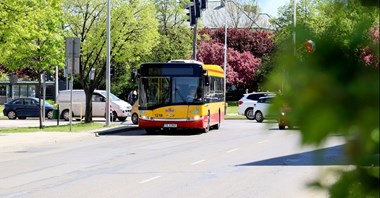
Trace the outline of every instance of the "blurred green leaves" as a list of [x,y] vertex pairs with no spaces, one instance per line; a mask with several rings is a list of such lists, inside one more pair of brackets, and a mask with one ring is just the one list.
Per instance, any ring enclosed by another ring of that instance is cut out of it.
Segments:
[[[357,165],[353,170],[340,172],[341,178],[332,186],[326,186],[330,191],[332,197],[361,197],[365,194],[369,197],[379,197],[379,73],[379,67],[367,65],[360,55],[363,48],[372,48],[373,57],[379,62],[379,42],[370,38],[370,29],[378,27],[379,7],[363,7],[359,2],[352,0],[346,2],[336,1],[321,1],[316,4],[317,12],[300,22],[298,20],[296,32],[297,38],[295,45],[292,41],[291,34],[280,42],[277,63],[277,71],[270,78],[269,88],[273,90],[281,89],[283,94],[273,109],[279,109],[281,105],[285,103],[291,107],[292,113],[290,119],[300,127],[303,143],[319,145],[332,135],[340,135],[346,139],[346,154],[351,163]],[[303,43],[310,39],[314,40],[317,47],[313,53],[307,53]],[[315,23],[318,19],[320,23]]]

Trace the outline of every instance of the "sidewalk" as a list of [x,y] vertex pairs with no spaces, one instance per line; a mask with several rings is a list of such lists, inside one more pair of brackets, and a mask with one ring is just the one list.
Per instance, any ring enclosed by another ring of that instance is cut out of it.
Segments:
[[100,128],[96,130],[85,132],[40,132],[22,133],[24,132],[16,133],[0,133],[0,152],[19,152],[27,150],[31,147],[46,145],[52,145],[64,142],[85,140],[83,139],[97,138],[98,134],[102,133],[103,134],[111,133],[114,131],[122,129],[129,130],[137,127],[132,125],[122,124],[118,125],[114,124],[112,128]]

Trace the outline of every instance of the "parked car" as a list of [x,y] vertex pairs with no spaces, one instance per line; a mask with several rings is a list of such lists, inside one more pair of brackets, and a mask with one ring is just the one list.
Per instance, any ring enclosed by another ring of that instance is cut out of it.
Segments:
[[[132,107],[129,103],[120,99],[116,96],[110,93],[110,108],[112,111],[112,116],[111,116],[114,122],[117,119],[121,121],[125,121],[127,117],[131,115],[131,111]],[[92,117],[105,117],[106,113],[106,91],[102,90],[94,90],[92,97]],[[84,90],[73,90],[72,94],[73,100],[73,107],[72,116],[81,118],[85,116],[86,98]],[[71,94],[70,90],[64,90],[59,92],[57,99],[57,104],[59,105],[60,113],[59,112],[60,117],[67,121],[69,118],[69,110],[70,106]]]
[[275,115],[274,113],[270,112],[270,108],[272,104],[272,100],[276,97],[274,96],[268,96],[266,97],[261,97],[257,102],[254,107],[254,115],[257,122],[263,122],[264,119],[269,119],[273,118],[276,119],[278,118],[278,114]]
[[[39,105],[39,99],[37,98],[18,98],[4,104],[3,114],[9,118],[10,119],[14,119],[18,118],[21,119],[25,119],[28,117],[38,117],[40,116]],[[45,101],[41,100],[41,101],[45,103],[45,116],[49,119],[53,119],[53,110],[55,110],[55,107]]]
[[139,117],[138,102],[137,100],[133,105],[132,107],[131,116],[131,120],[133,124],[138,124]]
[[257,102],[259,99],[259,98],[272,95],[276,95],[274,93],[270,92],[254,92],[252,93],[244,94],[242,98],[238,101],[238,114],[241,115],[245,115],[247,119],[252,120],[256,119],[255,118],[254,111],[254,106]]

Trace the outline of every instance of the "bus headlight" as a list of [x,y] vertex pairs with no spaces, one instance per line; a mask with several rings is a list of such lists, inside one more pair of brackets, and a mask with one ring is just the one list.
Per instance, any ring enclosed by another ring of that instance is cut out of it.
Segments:
[[140,120],[141,119],[146,120],[152,120],[152,117],[148,116],[141,116]]

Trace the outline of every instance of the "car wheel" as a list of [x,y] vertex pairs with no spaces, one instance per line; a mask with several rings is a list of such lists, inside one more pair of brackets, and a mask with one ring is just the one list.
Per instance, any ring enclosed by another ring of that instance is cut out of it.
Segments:
[[285,129],[285,125],[279,125],[279,129],[281,130]]
[[17,116],[15,111],[9,111],[7,115],[8,119],[14,120],[14,118],[15,120]]
[[256,121],[261,123],[262,121],[263,123],[264,118],[262,112],[261,111],[257,111],[255,114],[255,117]]
[[253,108],[247,108],[245,112],[245,115],[248,120],[254,120],[255,118],[253,110]]
[[133,124],[138,124],[138,115],[135,113],[133,113],[131,117],[131,120]]
[[51,110],[46,113],[48,119],[53,119],[53,111]]
[[69,114],[69,110],[65,110],[62,112],[62,116],[61,116],[65,121],[69,121],[70,117]]

